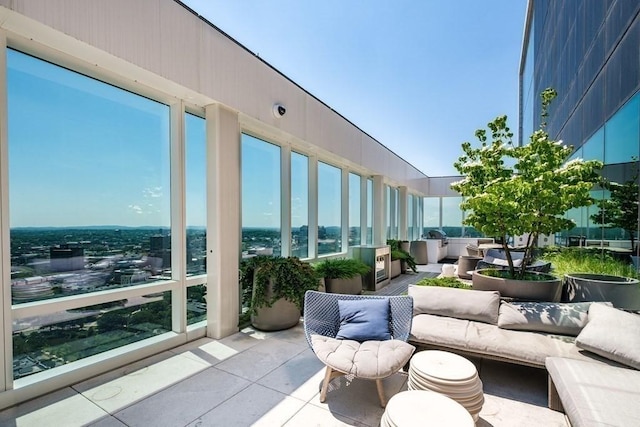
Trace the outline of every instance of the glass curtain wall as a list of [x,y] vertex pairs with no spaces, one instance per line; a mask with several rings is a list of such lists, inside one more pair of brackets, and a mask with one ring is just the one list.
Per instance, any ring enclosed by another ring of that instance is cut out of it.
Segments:
[[[98,305],[83,304],[83,295],[105,290],[153,283],[171,278],[170,169],[170,107],[163,104],[14,50],[7,49],[7,72],[11,293],[15,311],[24,303],[47,300],[39,306],[40,316],[23,317],[13,313],[13,379],[24,377],[171,330],[171,292],[157,292],[152,295],[113,300],[100,296],[104,302]],[[65,299],[74,309],[58,309],[57,299]]]
[[424,197],[423,200],[424,211],[423,218],[423,226],[422,235],[426,235],[427,232],[432,229],[439,229],[441,225],[440,218],[440,205],[441,197]]
[[341,232],[342,226],[341,222],[342,202],[342,182],[341,169],[323,162],[318,162],[318,236],[317,251],[318,255],[323,255],[341,252],[342,242]]
[[361,244],[361,197],[361,177],[358,175],[353,173],[349,173],[349,240],[348,242],[349,246],[353,246]]
[[309,201],[309,157],[292,151],[291,156],[291,255],[301,258],[308,258],[309,231],[308,229],[309,219],[308,211]]
[[[186,273],[187,277],[206,274],[206,215],[207,211],[206,194],[206,122],[203,118],[187,113],[184,117],[185,129],[185,164],[186,234]],[[206,284],[202,283],[188,287],[186,305],[187,323],[192,324],[206,319]]]
[[281,158],[280,147],[247,134],[243,133],[241,138],[242,226],[242,258],[258,255],[281,256]]
[[415,218],[414,211],[414,195],[409,194],[407,198],[407,228],[408,226],[407,235],[407,240],[414,240],[414,232],[415,228],[414,219]]

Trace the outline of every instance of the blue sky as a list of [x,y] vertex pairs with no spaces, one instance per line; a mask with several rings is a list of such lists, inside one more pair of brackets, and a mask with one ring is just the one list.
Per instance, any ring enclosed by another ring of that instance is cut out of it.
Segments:
[[508,115],[512,129],[517,130],[518,102],[518,73],[526,5],[526,0],[442,0],[382,1],[331,0],[315,1],[281,0],[182,0],[191,8],[385,145],[430,176],[455,175],[453,163],[461,153],[460,143],[474,139],[474,131],[502,113]]

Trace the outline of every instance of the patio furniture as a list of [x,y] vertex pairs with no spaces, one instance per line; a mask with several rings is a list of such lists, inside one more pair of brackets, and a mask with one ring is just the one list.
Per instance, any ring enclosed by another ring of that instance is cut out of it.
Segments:
[[471,244],[467,244],[466,247],[467,252],[469,256],[482,257],[481,252],[478,246],[476,245]]
[[482,384],[477,372],[475,365],[463,357],[446,351],[431,350],[418,352],[411,358],[408,379],[408,390],[429,390],[440,393],[454,400],[463,406],[477,423],[484,400]]
[[436,426],[469,427],[474,426],[474,421],[464,407],[455,401],[441,394],[425,390],[414,390],[398,393],[391,398],[382,416],[380,423],[380,427],[409,427]]
[[[508,267],[508,262],[504,251],[496,248],[491,248],[486,251],[482,260],[477,263],[476,269],[490,268],[505,269]],[[551,268],[551,263],[546,261],[538,260],[530,264],[525,268],[529,271],[533,271],[541,273],[548,273]],[[516,268],[520,267],[524,258],[524,252],[511,251],[511,255],[513,263]]]
[[[381,296],[328,294],[314,291],[307,291],[305,295],[304,310],[304,330],[307,341],[315,354],[327,366],[320,394],[320,401],[325,402],[330,381],[335,378],[347,375],[358,378],[375,380],[380,401],[382,408],[387,404],[381,380],[396,373],[406,365],[414,351],[414,347],[406,342],[410,334],[413,310],[413,299],[408,296],[385,297]],[[378,310],[386,308],[386,319]]]

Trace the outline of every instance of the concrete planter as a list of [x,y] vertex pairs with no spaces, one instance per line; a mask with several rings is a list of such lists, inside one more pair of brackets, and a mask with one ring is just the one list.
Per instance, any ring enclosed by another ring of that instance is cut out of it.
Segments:
[[486,270],[476,270],[472,276],[472,289],[477,290],[496,290],[500,292],[501,296],[527,301],[541,301],[556,302],[560,301],[562,290],[562,279],[546,274],[536,273],[546,277],[546,280],[533,281],[512,279],[499,277],[494,277],[483,274]]
[[612,303],[614,307],[631,310],[640,310],[640,288],[639,281],[635,279],[617,276],[593,274],[571,273],[566,275],[564,279],[563,300],[569,302],[592,301],[607,301]]
[[[281,298],[274,303],[271,307],[261,307],[256,309],[256,313],[251,315],[251,324],[257,329],[265,331],[276,331],[290,328],[298,324],[301,316],[301,312],[295,304],[287,299]],[[274,282],[270,281],[268,293],[270,296],[273,283]]]
[[333,293],[347,294],[358,295],[362,293],[362,278],[360,274],[351,278],[343,279],[325,278],[326,292]]
[[479,261],[483,259],[482,257],[473,256],[467,255],[460,255],[458,261],[458,277],[464,279],[470,280],[473,277],[468,272],[475,270],[477,265]]
[[392,260],[390,266],[390,277],[393,278],[397,277],[402,273],[402,269],[401,260],[397,259],[398,260]]

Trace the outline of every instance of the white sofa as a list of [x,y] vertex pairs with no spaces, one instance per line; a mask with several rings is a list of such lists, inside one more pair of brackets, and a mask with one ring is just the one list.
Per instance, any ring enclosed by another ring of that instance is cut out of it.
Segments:
[[[414,315],[409,341],[420,348],[448,350],[465,355],[494,359],[549,370],[549,408],[566,412],[572,426],[610,425],[640,425],[640,329],[640,316],[622,311],[602,303],[522,303],[502,301],[498,292],[410,285],[408,294],[414,299]],[[632,381],[620,381],[625,377]]]

